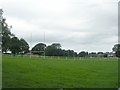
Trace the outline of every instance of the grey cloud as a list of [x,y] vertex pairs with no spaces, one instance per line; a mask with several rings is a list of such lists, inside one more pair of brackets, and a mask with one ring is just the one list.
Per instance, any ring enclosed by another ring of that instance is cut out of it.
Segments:
[[32,46],[36,44],[38,42],[43,42],[44,32],[46,33],[46,44],[50,44],[53,42],[57,42],[61,43],[63,47],[61,48],[70,49],[70,48],[75,50],[79,52],[80,50],[97,51],[111,51],[112,46],[116,43],[117,43],[118,32],[117,31],[118,24],[117,23],[118,18],[117,15],[117,0],[83,0],[63,0],[59,1],[55,0],[51,0],[51,2],[48,0],[8,0],[2,0],[0,6],[2,6],[4,10],[6,18],[8,19],[8,23],[14,24],[13,25],[12,33],[13,32],[14,33],[21,38],[21,37],[28,41],[30,45],[31,39],[31,32],[32,34]]

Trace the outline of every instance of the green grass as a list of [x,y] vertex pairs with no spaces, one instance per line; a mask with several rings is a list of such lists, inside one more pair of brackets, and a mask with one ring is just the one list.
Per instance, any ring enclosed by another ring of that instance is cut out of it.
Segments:
[[104,59],[92,58],[94,59],[88,58],[84,58],[80,60],[76,60],[72,59],[67,60],[64,58],[59,59],[55,58],[51,59],[52,58],[45,58],[47,59],[36,57],[31,57],[33,58],[25,57],[19,57],[7,56],[3,56],[3,88],[27,88],[70,88],[117,88],[118,86],[118,61],[114,59]]

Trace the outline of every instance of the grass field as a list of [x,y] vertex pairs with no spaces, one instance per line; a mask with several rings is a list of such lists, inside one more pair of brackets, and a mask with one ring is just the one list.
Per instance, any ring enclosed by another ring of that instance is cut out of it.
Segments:
[[70,59],[66,60],[65,58],[48,58],[32,57],[33,58],[27,57],[23,57],[7,56],[3,56],[3,88],[9,88],[7,87],[18,88],[61,88],[117,88],[118,86],[118,61],[114,59],[107,59],[89,58],[85,58],[78,60]]

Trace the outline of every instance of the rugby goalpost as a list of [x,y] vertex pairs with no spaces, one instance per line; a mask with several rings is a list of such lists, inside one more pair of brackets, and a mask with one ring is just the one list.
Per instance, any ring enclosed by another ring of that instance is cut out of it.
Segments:
[[[32,56],[32,52],[40,53],[44,53],[43,54],[44,60],[46,56],[45,48],[47,47],[44,46],[44,50],[42,51],[32,51],[32,34],[31,32],[30,39],[30,48],[31,46],[30,53],[30,59]],[[43,39],[44,45],[46,43],[45,35],[45,31],[44,33]],[[69,56],[70,58],[69,52],[68,50],[68,56],[67,54],[66,60],[68,60]],[[73,53],[73,58],[75,61],[75,53]]]

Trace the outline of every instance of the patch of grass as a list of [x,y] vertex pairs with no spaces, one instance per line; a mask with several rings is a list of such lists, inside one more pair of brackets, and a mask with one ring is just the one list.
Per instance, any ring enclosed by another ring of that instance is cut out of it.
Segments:
[[65,58],[58,58],[60,59],[54,58],[48,58],[32,57],[33,58],[25,57],[6,56],[3,56],[3,64],[2,62],[3,68],[3,88],[9,88],[7,87],[14,88],[57,88],[100,88],[117,88],[118,86],[118,61],[113,58],[114,59],[107,59],[89,58],[85,58],[78,60],[70,59],[66,60]]

